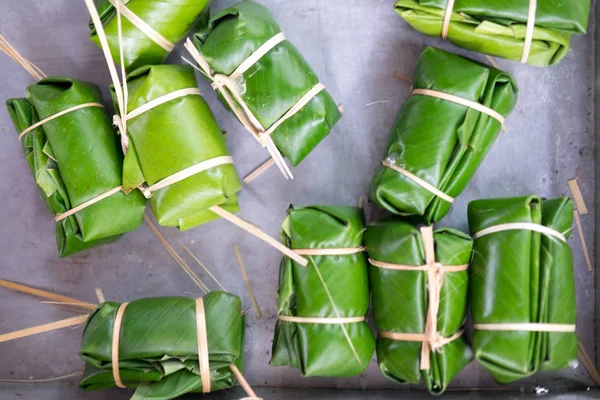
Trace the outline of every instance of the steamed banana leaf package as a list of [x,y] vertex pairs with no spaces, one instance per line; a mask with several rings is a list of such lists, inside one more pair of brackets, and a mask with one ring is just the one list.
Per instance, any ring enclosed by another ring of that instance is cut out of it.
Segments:
[[[161,64],[167,57],[177,42],[181,41],[197,22],[201,25],[208,23],[210,0],[163,0],[159,1],[137,0],[95,0],[102,24],[104,28],[112,55],[114,60],[120,60],[118,20],[116,7],[120,6],[122,33],[121,33],[124,57],[124,66],[128,71],[147,65]],[[90,22],[90,38],[100,47],[100,42],[94,24]]]
[[237,296],[223,292],[212,292],[199,299],[180,297],[147,298],[121,304],[108,301],[98,306],[90,315],[84,329],[80,355],[86,364],[80,387],[85,390],[94,390],[118,387],[135,389],[134,400],[150,400],[173,399],[188,393],[210,392],[230,388],[235,382],[235,377],[230,367],[232,363],[242,370],[244,346],[244,325],[240,300]]
[[364,253],[363,240],[364,223],[361,210],[352,207],[332,206],[291,207],[281,229],[284,242],[298,253],[310,259],[308,265],[304,267],[288,258],[283,259],[281,263],[278,294],[278,320],[276,324],[270,365],[297,367],[304,376],[326,376],[347,377],[360,374],[368,367],[375,348],[375,340],[365,317],[369,307],[369,294],[366,257]]
[[384,376],[395,382],[416,384],[423,380],[430,393],[441,394],[458,373],[473,360],[472,351],[462,331],[467,312],[468,287],[469,283],[468,268],[473,242],[469,236],[457,230],[444,228],[433,231],[431,227],[418,228],[410,223],[390,218],[375,223],[367,228],[365,242],[369,252],[371,289],[374,321],[379,332],[376,349],[379,366]]
[[[198,89],[194,72],[191,67],[180,65],[155,65],[139,68],[127,76],[128,93],[127,115],[120,120],[126,120],[125,139],[126,154],[124,162],[123,184],[128,190],[140,187],[150,202],[157,221],[164,226],[173,226],[185,230],[219,217],[211,211],[209,207],[218,206],[232,212],[238,211],[237,193],[242,187],[228,151],[224,134]],[[115,97],[115,109],[119,108]]]
[[571,35],[576,34],[586,34],[590,10],[590,0],[550,1],[532,1],[522,0],[518,1],[490,0],[483,2],[476,0],[399,0],[395,6],[396,11],[410,26],[427,35],[444,37],[456,45],[466,49],[542,67],[556,64],[569,52]]
[[296,47],[286,39],[270,11],[263,6],[249,0],[245,0],[213,16],[206,29],[201,29],[186,46],[227,105],[257,140],[273,154],[286,157],[296,167],[329,133],[341,116],[335,102]]
[[9,99],[6,104],[11,118],[16,129],[28,164],[43,199],[55,217],[57,249],[59,256],[64,257],[89,248],[114,241],[127,232],[135,230],[141,223],[146,201],[138,191],[127,195],[121,190],[122,154],[117,144],[117,137],[103,108],[101,95],[97,87],[66,77],[50,77],[28,87],[25,98]]
[[538,371],[554,371],[568,366],[570,362],[576,360],[578,341],[575,331],[576,309],[574,274],[572,255],[567,240],[572,230],[573,204],[569,198],[543,199],[536,196],[481,200],[470,202],[468,210],[470,228],[475,240],[471,280],[471,305],[474,327],[473,346],[477,359],[499,383],[508,383],[531,375]]
[[517,85],[509,74],[432,47],[427,47],[418,60],[413,79],[413,91],[398,113],[391,132],[387,153],[371,183],[370,198],[373,202],[394,214],[406,216],[422,216],[427,223],[439,222],[450,210],[453,201],[465,188],[500,133],[505,119],[514,107],[517,99]]

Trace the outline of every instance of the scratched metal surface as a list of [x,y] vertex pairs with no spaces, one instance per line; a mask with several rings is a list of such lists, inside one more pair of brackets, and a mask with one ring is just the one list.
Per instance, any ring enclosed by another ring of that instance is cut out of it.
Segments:
[[[367,191],[370,180],[384,152],[391,123],[407,95],[407,84],[391,77],[394,70],[410,75],[419,54],[426,45],[435,45],[485,62],[481,55],[462,51],[441,40],[426,37],[410,29],[392,10],[392,0],[263,0],[277,18],[288,39],[299,48],[337,101],[344,106],[344,117],[331,134],[294,172],[296,179],[286,183],[274,167],[241,191],[241,216],[276,236],[289,204],[353,204]],[[592,213],[581,218],[585,234],[594,258],[595,214],[594,60],[594,34],[573,38],[571,52],[557,67],[539,69],[497,59],[502,68],[514,74],[521,90],[517,107],[508,120],[508,132],[502,134],[485,161],[442,225],[466,230],[466,206],[471,199],[536,193],[548,197],[568,195],[567,181],[581,173],[583,195]],[[54,230],[51,218],[35,188],[7,112],[0,109],[0,192],[3,198],[0,219],[0,277],[94,302],[94,288],[101,287],[107,299],[121,301],[150,296],[202,294],[173,261],[146,225],[116,243],[62,260],[56,257]],[[374,358],[366,373],[351,379],[302,378],[296,370],[268,366],[276,309],[275,295],[280,254],[225,221],[217,221],[185,233],[174,232],[209,267],[229,291],[239,294],[248,308],[250,303],[231,245],[239,244],[264,316],[260,321],[250,312],[247,321],[247,378],[267,398],[290,398],[290,393],[259,387],[263,386],[395,389],[394,396],[414,396],[381,376]],[[110,80],[101,51],[88,40],[87,12],[82,1],[62,0],[0,0],[0,32],[49,75],[66,75],[100,84],[106,96]],[[80,326],[0,344],[0,378],[57,377],[83,368],[77,356],[81,331]],[[0,334],[73,315],[43,304],[29,297],[0,288]],[[241,177],[267,158],[267,154],[221,105],[207,83],[201,80],[200,87],[223,128],[228,132],[228,142]],[[588,272],[577,234],[569,240],[574,252],[578,299],[578,335],[592,356],[596,348],[594,273]],[[0,398],[83,398],[75,379],[62,383],[29,385],[0,383]],[[511,390],[527,392],[537,384],[553,389],[591,384],[582,366],[575,366],[552,375],[542,373],[513,385]],[[28,74],[5,56],[0,54],[0,99],[23,95],[26,86],[34,82]],[[453,383],[452,388],[496,386],[486,371],[473,362]],[[127,392],[109,391],[84,394],[89,399],[129,398]],[[215,0],[214,11],[235,3],[231,0]],[[179,46],[169,61],[178,62],[183,51]],[[217,288],[197,267],[198,274],[213,288]],[[333,398],[331,391],[321,396],[310,391],[310,396]]]

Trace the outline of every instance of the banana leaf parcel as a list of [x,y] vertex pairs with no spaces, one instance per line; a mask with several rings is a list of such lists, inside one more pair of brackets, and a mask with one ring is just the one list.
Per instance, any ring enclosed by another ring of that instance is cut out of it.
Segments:
[[151,400],[173,399],[188,393],[216,391],[232,387],[236,378],[229,367],[234,362],[241,370],[243,362],[244,340],[244,326],[240,300],[237,296],[223,292],[212,292],[199,299],[179,297],[146,298],[123,304],[106,302],[97,307],[90,315],[84,330],[80,354],[86,365],[80,387],[85,390],[95,390],[116,387],[128,387],[136,390],[132,400]]
[[361,210],[351,207],[316,206],[311,207],[291,207],[281,230],[285,242],[298,253],[307,257],[311,261],[304,267],[288,258],[282,259],[278,293],[278,308],[279,318],[276,325],[272,351],[271,365],[297,367],[304,376],[329,376],[348,377],[362,373],[369,365],[375,346],[375,340],[365,317],[369,307],[369,294],[366,257],[364,253],[363,240],[364,225]]
[[500,133],[505,117],[512,111],[517,99],[517,85],[509,74],[432,47],[427,47],[418,60],[413,80],[413,93],[400,109],[393,126],[386,155],[381,167],[373,178],[370,189],[370,200],[394,214],[408,216],[423,216],[427,223],[436,223],[448,213],[454,200],[465,188]]
[[[146,65],[160,64],[164,61],[173,49],[176,43],[182,40],[199,19],[201,24],[207,24],[209,14],[210,0],[163,0],[159,1],[137,0],[95,0],[113,58],[119,61],[119,31],[116,7],[120,6],[121,16],[122,38],[124,58],[124,67],[130,71]],[[100,47],[100,41],[93,23],[90,23],[90,38]]]
[[[126,154],[124,163],[123,184],[127,189],[142,187],[144,194],[148,197],[157,220],[162,226],[175,226],[185,230],[219,217],[208,208],[218,205],[231,212],[238,211],[237,193],[242,187],[226,145],[225,136],[204,99],[200,96],[193,68],[181,65],[155,65],[139,68],[127,76],[128,99],[126,116],[119,117],[127,124],[121,139],[125,139]],[[115,97],[115,109],[119,107]]]
[[298,165],[329,133],[341,116],[336,104],[297,49],[285,37],[270,11],[264,7],[252,1],[246,0],[224,10],[213,17],[206,29],[202,29],[185,45],[228,106],[243,124],[270,153],[285,176],[292,177],[282,157],[287,157],[294,166]]
[[573,208],[572,201],[567,198],[544,200],[536,196],[471,201],[468,210],[470,228],[475,240],[471,279],[471,305],[474,327],[473,346],[477,359],[499,383],[508,383],[531,375],[538,371],[554,371],[568,366],[577,356],[578,340],[575,331],[576,309],[574,274],[571,250],[566,242],[572,230]]
[[467,311],[468,274],[467,270],[473,243],[468,235],[452,229],[439,229],[434,232],[430,226],[419,229],[412,224],[394,219],[386,219],[369,226],[365,235],[371,265],[370,276],[374,321],[379,333],[377,341],[377,358],[381,372],[389,379],[396,382],[418,384],[422,379],[431,394],[441,394],[458,373],[473,360],[472,351],[463,334],[463,326]]
[[139,192],[126,194],[121,191],[122,155],[117,145],[117,138],[103,109],[101,94],[95,86],[65,77],[50,77],[28,87],[25,98],[8,99],[6,106],[19,136],[27,162],[44,201],[55,216],[58,255],[64,257],[89,248],[116,240],[125,233],[136,229],[141,223],[146,202]]
[[478,0],[400,0],[395,5],[396,12],[411,26],[426,35],[441,36],[458,46],[466,49],[542,67],[557,63],[569,52],[570,40],[573,34],[586,34],[590,10],[590,0],[550,1],[520,1],[490,0],[483,2]]

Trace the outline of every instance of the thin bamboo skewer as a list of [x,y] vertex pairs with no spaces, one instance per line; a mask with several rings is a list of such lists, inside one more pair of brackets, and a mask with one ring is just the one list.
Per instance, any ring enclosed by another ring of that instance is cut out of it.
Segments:
[[287,247],[278,241],[274,239],[255,226],[229,212],[218,206],[214,206],[209,209],[224,219],[225,219],[264,241],[285,255],[289,257],[303,266],[307,266],[308,260]]
[[184,271],[193,282],[205,293],[211,292],[210,290],[204,283],[185,262],[181,257],[168,242],[164,237],[146,214],[144,214],[144,218],[146,222],[149,226],[153,232],[159,239],[163,245]]
[[588,250],[580,219],[578,210],[574,210],[573,212],[576,225],[578,233],[583,250],[585,259],[588,267],[588,271],[593,271],[593,266]]
[[255,399],[259,399],[259,398],[253,390],[243,375],[239,370],[235,364],[230,364],[230,369],[240,384],[240,385],[248,395],[251,398]]
[[17,291],[59,303],[70,303],[74,305],[80,305],[85,308],[89,303],[82,301],[69,297],[38,289],[32,288],[24,285],[1,279],[0,280],[0,287],[3,287]]
[[578,355],[588,373],[597,386],[600,386],[600,374],[595,367],[594,363],[589,356],[582,343],[579,340],[578,345]]
[[260,308],[257,301],[247,274],[245,266],[240,254],[239,249],[237,244],[234,244],[233,247],[234,252],[242,273],[251,301],[257,317],[259,319],[262,317]]
[[59,329],[67,327],[72,326],[78,325],[86,322],[88,317],[88,313],[84,315],[82,315],[61,320],[24,329],[0,335],[0,343],[9,341],[34,335]]
[[178,242],[178,243],[188,254],[214,281],[223,291],[227,291],[225,288],[219,281],[211,272],[195,255],[184,243],[169,232],[168,231],[169,236],[174,240]]
[[244,178],[243,177],[243,182],[247,184],[253,181],[254,180],[268,169],[275,164],[275,163],[274,159],[270,158],[264,162],[257,167],[249,174]]

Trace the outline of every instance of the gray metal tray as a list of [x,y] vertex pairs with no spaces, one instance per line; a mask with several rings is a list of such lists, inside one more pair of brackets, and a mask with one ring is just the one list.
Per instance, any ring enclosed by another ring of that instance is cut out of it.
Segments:
[[[274,13],[288,39],[299,48],[337,101],[344,105],[344,116],[331,135],[294,171],[295,181],[285,181],[273,167],[241,192],[241,216],[277,236],[288,205],[335,204],[354,205],[365,192],[384,152],[393,118],[407,96],[407,84],[392,77],[394,70],[410,75],[423,47],[432,44],[486,63],[482,55],[463,51],[446,42],[416,33],[394,13],[392,0],[262,0]],[[567,181],[581,173],[581,188],[591,213],[581,219],[593,258],[596,220],[594,85],[596,60],[593,17],[588,36],[574,36],[570,54],[556,67],[540,69],[498,59],[500,66],[514,75],[521,90],[517,107],[508,120],[508,131],[501,135],[465,192],[457,200],[451,213],[442,224],[467,230],[466,206],[473,199],[534,193],[549,197],[568,195]],[[166,252],[146,225],[115,243],[61,261],[56,255],[54,229],[50,216],[33,183],[14,130],[6,111],[0,111],[0,189],[2,196],[0,215],[0,277],[94,302],[94,288],[101,287],[108,300],[123,301],[152,296],[201,294]],[[247,307],[251,306],[231,245],[238,242],[264,316],[259,320],[250,312],[247,319],[247,378],[262,397],[294,399],[303,397],[352,399],[411,398],[424,396],[423,391],[408,391],[409,386],[397,386],[380,375],[375,358],[366,373],[352,379],[302,378],[295,369],[268,366],[276,311],[275,291],[281,254],[225,221],[216,221],[185,233],[176,233],[233,293],[239,294]],[[99,84],[108,102],[109,75],[101,52],[88,38],[88,15],[83,1],[61,0],[0,0],[0,30],[22,53],[50,75],[67,75]],[[0,345],[0,378],[42,378],[64,375],[84,367],[78,356],[81,328],[69,328]],[[540,374],[500,389],[475,361],[456,378],[447,397],[466,398],[467,394],[454,392],[471,388],[494,390],[485,396],[500,397],[530,393],[537,384],[553,393],[574,390],[568,398],[599,398],[599,393],[578,391],[593,384],[581,364],[554,374]],[[577,234],[569,240],[575,257],[578,310],[577,334],[593,359],[597,359],[596,298],[595,274],[587,269]],[[219,102],[207,82],[200,78],[200,88],[228,136],[228,143],[242,177],[267,158],[267,154]],[[28,296],[0,288],[0,333],[69,317],[69,313],[47,306]],[[127,398],[127,392],[115,390],[87,393],[79,391],[76,380],[39,384],[0,383],[0,399],[19,398],[103,399]],[[25,87],[33,82],[29,75],[5,56],[0,54],[0,99],[24,95]],[[210,398],[240,398],[242,393],[233,389]],[[213,10],[220,10],[236,1],[214,0]],[[290,389],[295,387],[361,389],[366,391]],[[169,61],[179,63],[184,49],[178,48]],[[479,397],[481,392],[471,392],[470,397]],[[210,279],[196,269],[209,285]]]

